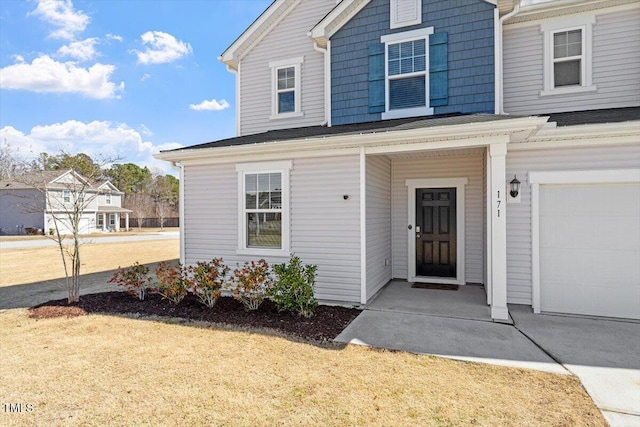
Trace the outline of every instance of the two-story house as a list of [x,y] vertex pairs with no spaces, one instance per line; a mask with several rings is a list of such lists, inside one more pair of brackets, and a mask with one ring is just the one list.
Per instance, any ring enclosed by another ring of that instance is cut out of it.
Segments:
[[164,152],[156,157],[181,165],[181,260],[188,264],[218,256],[230,263],[262,258],[270,262],[284,262],[291,251],[318,267],[316,293],[319,300],[366,304],[391,280],[459,285],[482,284],[493,320],[508,320],[508,303],[532,305],[533,310],[640,318],[640,103],[640,29],[640,3],[625,0],[559,1],[423,0],[276,0],[219,58],[236,77],[237,137]]
[[78,229],[81,234],[90,234],[95,232],[120,231],[120,219],[124,214],[127,231],[130,210],[122,208],[122,193],[110,181],[92,182],[71,169],[63,171],[47,171],[29,174],[10,180],[0,182],[0,231],[4,234],[22,234],[27,229],[40,230],[44,233],[49,233],[57,226],[61,234],[71,234],[72,218],[78,217]]

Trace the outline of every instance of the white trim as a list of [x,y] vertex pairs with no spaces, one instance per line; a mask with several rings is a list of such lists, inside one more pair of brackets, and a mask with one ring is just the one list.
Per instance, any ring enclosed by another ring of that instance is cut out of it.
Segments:
[[360,168],[360,220],[360,262],[361,296],[360,301],[363,305],[367,303],[367,261],[366,250],[367,246],[366,231],[366,159],[364,147],[360,147],[360,156],[359,160]]
[[[410,231],[407,227],[408,245],[408,250],[407,254],[408,264],[408,281],[413,282],[420,281],[436,283],[449,283],[463,285],[466,283],[465,269],[466,265],[465,254],[465,221],[466,217],[465,200],[465,187],[468,183],[468,178],[464,177],[459,177],[455,178],[415,179],[408,179],[404,181],[407,188],[408,202],[408,210],[407,225],[412,227]],[[456,274],[456,278],[452,279],[439,277],[428,277],[416,276],[415,219],[416,202],[415,197],[415,193],[417,188],[456,188],[456,241],[457,247]]]
[[185,180],[185,166],[181,164],[179,166],[179,195],[180,201],[179,208],[180,244],[180,261],[184,266],[186,258],[186,249],[185,244],[186,240],[185,235]]
[[[566,18],[545,22],[540,25],[540,30],[543,34],[544,42],[544,89],[540,92],[540,96],[560,95],[593,91],[598,90],[592,82],[593,65],[592,54],[592,27],[596,22],[595,14],[585,15],[573,16]],[[571,31],[573,30],[581,30],[582,52],[580,56],[581,64],[581,81],[580,85],[572,86],[563,86],[556,88],[554,84],[554,66],[555,64],[553,35],[558,32]]]
[[331,40],[328,40],[326,49],[325,58],[326,59],[325,64],[325,115],[328,127],[332,127],[332,111],[331,100],[332,102],[331,93],[331,81],[332,77],[331,72]]
[[492,238],[491,240],[492,231],[490,211],[491,207],[491,193],[492,195],[491,186],[491,165],[490,160],[489,147],[487,147],[485,151],[485,162],[486,184],[485,190],[486,192],[486,203],[484,215],[485,215],[486,229],[485,274],[485,290],[487,298],[487,303],[490,307],[492,303],[492,286],[491,282],[492,272]]
[[242,132],[241,127],[241,90],[240,92],[241,84],[241,64],[239,63],[236,70],[229,67],[227,67],[230,72],[234,73],[236,77],[235,98],[235,120],[236,136],[241,136]]
[[640,168],[636,169],[581,170],[577,171],[531,171],[528,178],[531,185],[532,198],[531,203],[531,212],[532,270],[532,305],[535,314],[541,311],[540,302],[541,283],[540,278],[540,230],[540,204],[539,189],[540,185],[600,184],[640,183]]
[[[403,27],[421,24],[422,22],[422,0],[390,0],[390,29],[402,28]],[[416,11],[416,16],[414,19],[401,21],[399,20],[397,15],[398,3],[402,1],[412,1]]]
[[[238,242],[236,254],[243,255],[268,256],[275,256],[288,257],[290,252],[290,173],[293,165],[291,160],[286,161],[261,162],[249,163],[240,163],[236,164],[236,170],[238,174],[238,192],[237,196],[238,210]],[[245,199],[245,181],[244,176],[249,173],[255,173],[259,174],[268,173],[280,173],[282,186],[281,195],[282,204],[281,211],[281,249],[261,248],[252,248],[246,246],[247,236],[246,230]]]
[[[368,4],[372,0],[342,0],[319,22],[313,27],[309,33],[309,36],[322,46],[324,40],[329,40],[335,33],[341,29],[344,24],[348,22]],[[338,24],[327,33],[327,27],[338,19]],[[360,2],[352,10],[345,14],[354,2]]]
[[491,233],[488,237],[491,241],[491,275],[489,279],[491,291],[491,317],[495,320],[508,320],[507,295],[507,247],[506,242],[507,238],[506,221],[507,211],[504,201],[506,197],[506,165],[507,143],[497,143],[489,145],[488,150],[490,170],[489,201],[487,214],[491,222]]
[[395,43],[408,41],[426,38],[430,35],[434,33],[434,27],[427,27],[419,29],[397,33],[381,36],[381,43]]
[[[272,79],[272,104],[270,120],[279,119],[286,119],[298,117],[302,117],[304,115],[301,108],[302,104],[301,68],[304,61],[304,56],[269,62],[269,68],[271,69]],[[290,112],[280,113],[278,111],[278,96],[279,92],[278,87],[278,70],[287,68],[294,68],[294,86],[293,90],[294,96],[294,111]]]

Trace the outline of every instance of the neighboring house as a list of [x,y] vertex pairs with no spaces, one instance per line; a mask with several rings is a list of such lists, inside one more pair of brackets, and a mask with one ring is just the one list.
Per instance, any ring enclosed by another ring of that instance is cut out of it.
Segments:
[[127,230],[130,210],[122,208],[122,193],[108,181],[96,183],[88,180],[72,170],[63,171],[46,171],[22,176],[5,181],[0,181],[0,234],[23,234],[26,229],[36,229],[48,234],[55,226],[54,217],[61,234],[71,234],[70,214],[75,209],[81,212],[79,216],[79,234],[120,230],[120,217],[124,215]]
[[[640,75],[640,2],[617,0],[523,2],[467,0],[277,0],[219,57],[237,77],[237,137],[164,152],[156,156],[181,165],[181,260],[187,264],[222,256],[229,264],[259,258],[282,263],[293,251],[307,263],[318,264],[316,297],[330,302],[367,304],[392,278],[418,282],[484,285],[493,319],[508,320],[508,303],[532,305],[535,312],[548,311],[640,319]],[[510,183],[521,182],[512,196]]]

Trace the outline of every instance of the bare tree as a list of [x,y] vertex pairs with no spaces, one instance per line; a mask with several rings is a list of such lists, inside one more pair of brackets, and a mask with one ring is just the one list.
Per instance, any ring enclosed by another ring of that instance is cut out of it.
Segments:
[[124,206],[132,211],[133,217],[137,219],[137,224],[139,229],[141,229],[145,219],[149,217],[152,209],[151,204],[150,196],[142,190],[137,190],[137,189],[128,196],[125,200]]

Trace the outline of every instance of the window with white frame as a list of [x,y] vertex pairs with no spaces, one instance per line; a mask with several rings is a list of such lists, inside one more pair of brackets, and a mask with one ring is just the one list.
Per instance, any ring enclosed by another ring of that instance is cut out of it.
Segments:
[[116,214],[109,214],[109,224],[111,227],[115,227],[116,223]]
[[390,27],[391,29],[420,24],[422,20],[421,12],[422,0],[390,0]]
[[544,60],[545,64],[544,75],[544,89],[541,93],[542,96],[596,90],[596,88],[592,83],[592,61],[591,57],[592,45],[592,26],[595,22],[595,15],[574,17],[546,23],[541,25],[541,30],[544,35]]
[[63,190],[63,202],[65,202],[66,203],[71,201],[71,194],[70,190]]
[[239,164],[235,167],[238,172],[239,186],[239,213],[238,252],[243,253],[273,255],[287,255],[289,250],[289,174],[291,167],[291,161],[269,162],[250,164]]
[[428,36],[434,32],[432,27],[412,31],[382,36],[381,40],[385,45],[385,80],[386,112],[381,115],[383,119],[433,114],[433,108],[429,108],[429,72],[428,68],[429,48]]
[[109,193],[105,194],[105,204],[107,205],[111,205],[111,194],[107,194]]
[[277,61],[273,61],[269,63],[272,74],[272,110],[271,119],[286,118],[302,116],[301,103],[301,66],[304,60],[304,56],[292,59]]

